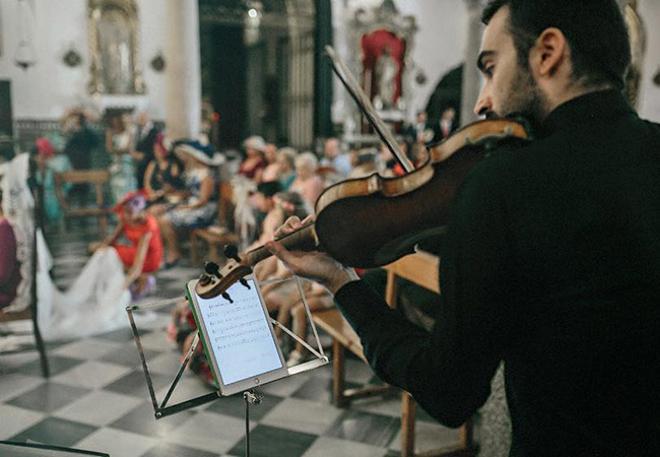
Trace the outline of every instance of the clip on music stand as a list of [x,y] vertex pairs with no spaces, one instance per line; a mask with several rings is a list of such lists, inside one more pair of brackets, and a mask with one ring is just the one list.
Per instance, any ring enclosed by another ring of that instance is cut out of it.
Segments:
[[[156,420],[215,400],[222,397],[220,390],[203,395],[168,406],[169,401],[189,362],[199,342],[199,334],[197,330],[191,345],[162,402],[158,403],[138,330],[133,313],[140,310],[147,310],[159,308],[177,302],[180,298],[165,299],[142,306],[136,305],[128,305],[126,309],[141,362]],[[323,350],[304,292],[300,278],[295,277],[297,288],[305,308],[308,321],[311,325],[317,347],[316,349],[275,319],[270,318],[271,323],[279,328],[296,341],[300,343],[317,358],[288,368],[289,376],[302,373],[319,367],[328,364],[329,361]],[[260,404],[263,395],[249,390],[243,393],[246,406],[246,456],[249,456],[249,404]],[[292,280],[289,278],[264,281],[260,284],[274,284]]]

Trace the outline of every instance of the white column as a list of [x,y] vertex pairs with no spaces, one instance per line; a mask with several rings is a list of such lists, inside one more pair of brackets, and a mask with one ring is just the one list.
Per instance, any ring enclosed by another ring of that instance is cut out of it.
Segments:
[[473,113],[473,109],[477,100],[481,85],[481,79],[476,64],[481,41],[482,30],[481,15],[482,5],[480,0],[465,0],[465,4],[467,11],[467,18],[466,31],[464,69],[463,73],[462,92],[461,121],[463,125],[470,123],[477,120],[477,116]]
[[198,1],[182,0],[166,0],[165,18],[168,30],[165,48],[165,58],[166,64],[165,73],[166,81],[165,122],[168,136],[175,139],[185,137],[197,138],[200,130],[201,106],[201,82]]

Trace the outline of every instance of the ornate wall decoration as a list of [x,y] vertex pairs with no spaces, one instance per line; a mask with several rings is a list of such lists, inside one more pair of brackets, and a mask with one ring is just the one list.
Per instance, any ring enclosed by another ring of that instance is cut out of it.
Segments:
[[138,27],[139,23],[137,7],[134,0],[88,0],[88,29],[91,61],[90,66],[90,81],[88,87],[90,94],[143,94],[146,90],[140,64]]
[[[350,36],[349,41],[348,65],[361,82],[363,88],[370,97],[374,106],[384,120],[394,122],[404,121],[411,98],[411,89],[415,68],[411,57],[414,44],[414,38],[417,28],[414,16],[402,16],[392,0],[384,0],[381,5],[371,9],[357,8],[348,22]],[[349,133],[366,133],[368,127],[361,122],[361,115],[357,109],[350,108],[352,120],[349,125],[361,126],[358,132],[345,132]]]
[[163,52],[159,52],[150,62],[150,65],[153,70],[159,73],[163,71],[164,70],[166,66],[166,62],[162,53]]
[[62,59],[63,63],[70,67],[76,67],[81,64],[82,58],[79,52],[72,48],[67,51],[64,55]]

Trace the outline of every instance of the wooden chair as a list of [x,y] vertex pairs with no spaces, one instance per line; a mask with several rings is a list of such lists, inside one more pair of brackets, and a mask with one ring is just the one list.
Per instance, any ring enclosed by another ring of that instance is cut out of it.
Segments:
[[237,244],[239,241],[239,237],[227,227],[233,226],[232,219],[233,206],[232,199],[233,194],[230,182],[221,182],[219,186],[218,205],[218,220],[219,224],[203,228],[198,228],[191,231],[190,236],[190,243],[191,261],[193,265],[198,265],[201,259],[199,257],[199,242],[202,241],[206,243],[208,247],[206,259],[220,264],[221,258],[219,251],[225,244]]
[[[106,205],[104,194],[105,187],[109,182],[110,178],[110,174],[108,170],[74,170],[55,174],[55,190],[57,198],[63,212],[65,224],[69,218],[82,217],[94,217],[98,218],[101,235],[104,235],[107,231],[107,226],[110,209]],[[93,185],[95,192],[95,206],[87,207],[78,207],[72,206],[70,202],[65,196],[63,188],[65,184],[89,184]]]
[[[345,389],[345,370],[344,351],[348,349],[360,358],[366,361],[359,338],[337,309],[316,311],[312,316],[316,325],[330,334],[333,340],[333,398],[336,406],[345,407],[354,399],[381,394],[389,390],[391,386],[368,386],[361,389]],[[415,425],[416,403],[409,393],[404,391],[401,395],[401,421],[402,425],[401,446],[401,457],[466,457],[476,455],[472,437],[472,426],[470,420],[459,429],[459,444],[454,447],[429,451],[415,455]],[[400,277],[411,281],[436,293],[440,293],[438,281],[439,258],[428,253],[420,252],[405,257],[385,267],[387,271],[386,300],[390,306],[395,307],[397,294],[396,278]]]
[[358,336],[338,310],[333,308],[314,312],[312,315],[315,325],[324,330],[332,337],[332,353],[333,373],[332,382],[333,402],[338,407],[347,407],[353,399],[364,398],[391,392],[393,387],[386,385],[376,385],[353,389],[345,389],[345,349],[349,350],[363,361],[367,362]]
[[[419,252],[406,256],[386,266],[387,273],[386,294],[385,298],[388,305],[394,308],[397,306],[397,277],[406,279],[435,293],[440,294],[439,281],[439,273],[440,261],[438,257],[425,252]],[[401,404],[402,408],[402,436],[401,441],[402,447],[401,451],[402,457],[447,457],[472,456],[476,453],[472,435],[472,424],[469,420],[459,428],[459,444],[453,448],[425,452],[421,454],[415,454],[414,442],[415,426],[416,402],[408,392],[402,392]]]

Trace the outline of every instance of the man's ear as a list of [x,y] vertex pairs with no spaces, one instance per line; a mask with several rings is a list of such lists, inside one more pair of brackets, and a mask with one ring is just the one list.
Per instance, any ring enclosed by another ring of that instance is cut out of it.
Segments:
[[569,50],[565,35],[557,28],[551,27],[546,29],[540,34],[530,52],[530,66],[534,74],[540,77],[547,77],[552,76],[566,63]]

